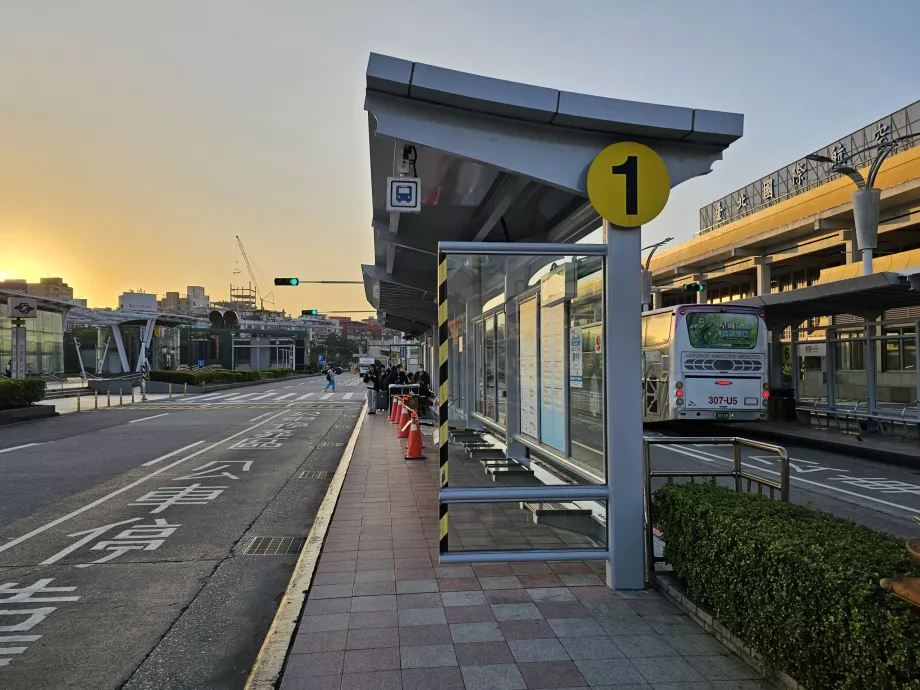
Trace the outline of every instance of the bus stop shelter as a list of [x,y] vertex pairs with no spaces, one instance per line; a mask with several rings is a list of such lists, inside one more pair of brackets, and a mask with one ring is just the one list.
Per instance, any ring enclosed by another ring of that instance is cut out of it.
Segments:
[[[418,336],[440,405],[442,562],[497,561],[596,558],[608,560],[608,584],[621,589],[644,586],[643,488],[641,430],[640,231],[605,224],[606,245],[575,244],[601,225],[601,216],[588,198],[587,173],[597,155],[616,142],[638,142],[652,149],[666,164],[670,187],[710,171],[726,147],[743,135],[742,115],[600,97],[499,80],[375,54],[368,61],[365,103],[368,119],[375,261],[362,267],[366,294],[384,325]],[[548,549],[534,543],[476,547],[475,540],[449,539],[447,508],[504,519],[534,503],[580,502],[578,540]],[[464,484],[466,457],[451,437],[464,431],[490,439],[506,458],[527,465],[527,485],[511,485],[503,477],[486,486]],[[393,182],[418,185],[417,206],[394,210]]]

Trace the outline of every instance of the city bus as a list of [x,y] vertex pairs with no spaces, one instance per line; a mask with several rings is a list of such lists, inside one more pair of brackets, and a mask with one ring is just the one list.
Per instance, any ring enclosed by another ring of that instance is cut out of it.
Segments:
[[680,305],[644,313],[642,318],[644,403],[644,422],[705,420],[734,421],[754,421],[766,419],[769,394],[767,330],[762,310],[739,306],[703,304],[699,305]]

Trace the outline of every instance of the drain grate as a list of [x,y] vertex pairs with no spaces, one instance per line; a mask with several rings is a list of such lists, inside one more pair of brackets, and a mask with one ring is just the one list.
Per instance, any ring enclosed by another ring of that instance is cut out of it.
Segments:
[[297,478],[304,479],[331,479],[335,473],[327,471],[303,471]]
[[244,551],[244,555],[260,555],[264,556],[285,555],[295,555],[299,554],[306,540],[300,537],[255,537]]

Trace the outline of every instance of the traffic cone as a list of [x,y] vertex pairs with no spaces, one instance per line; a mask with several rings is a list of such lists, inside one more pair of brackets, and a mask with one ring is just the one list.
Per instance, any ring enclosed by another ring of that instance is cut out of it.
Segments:
[[409,413],[409,409],[407,404],[402,404],[400,415],[400,420],[397,425],[397,438],[407,438],[409,435],[410,418]]
[[393,396],[391,406],[391,410],[390,421],[395,424],[399,419],[401,400],[398,396]]
[[409,460],[422,459],[425,457],[422,452],[422,436],[419,425],[417,415],[413,410],[409,424],[407,450],[405,459]]

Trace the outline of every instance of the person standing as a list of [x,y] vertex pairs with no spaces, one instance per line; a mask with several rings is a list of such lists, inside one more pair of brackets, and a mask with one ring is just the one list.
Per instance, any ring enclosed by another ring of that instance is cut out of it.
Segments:
[[326,377],[327,379],[327,383],[324,389],[324,391],[328,390],[331,386],[333,393],[335,392],[335,371],[331,366],[327,371]]
[[417,380],[420,384],[424,383],[426,387],[430,390],[431,384],[431,378],[427,371],[426,372],[423,365],[418,365],[418,371],[416,376]]
[[371,365],[368,372],[363,379],[367,387],[367,398],[368,414],[376,414],[377,402],[377,394],[380,385],[377,371],[375,365]]

